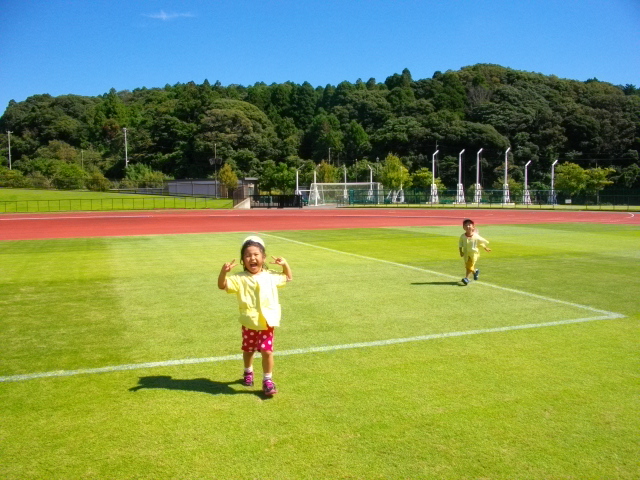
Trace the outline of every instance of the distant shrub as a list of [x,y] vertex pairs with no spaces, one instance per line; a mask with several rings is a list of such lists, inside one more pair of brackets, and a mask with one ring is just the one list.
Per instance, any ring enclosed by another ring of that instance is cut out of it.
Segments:
[[27,175],[26,179],[31,187],[39,189],[52,189],[52,183],[50,179],[40,172],[36,171]]
[[99,171],[95,171],[89,175],[85,182],[86,188],[92,191],[98,191],[103,192],[109,190],[111,186],[111,182]]
[[75,164],[60,163],[57,167],[53,177],[52,182],[55,188],[65,190],[80,189],[85,186],[86,172],[77,165]]
[[29,182],[24,176],[21,171],[13,169],[9,169],[5,167],[0,167],[0,187],[21,188],[29,186]]

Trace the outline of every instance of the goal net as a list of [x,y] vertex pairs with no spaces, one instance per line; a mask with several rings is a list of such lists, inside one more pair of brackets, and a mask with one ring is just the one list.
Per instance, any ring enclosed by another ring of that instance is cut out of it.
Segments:
[[309,189],[308,205],[319,205],[343,203],[347,204],[352,203],[378,203],[383,191],[382,185],[377,182],[345,182],[341,183],[312,183]]

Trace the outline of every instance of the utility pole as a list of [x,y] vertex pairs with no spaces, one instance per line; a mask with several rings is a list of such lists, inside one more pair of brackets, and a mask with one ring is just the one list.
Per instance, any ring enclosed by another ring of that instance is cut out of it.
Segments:
[[14,133],[12,132],[7,130],[8,140],[8,155],[9,167],[10,171],[12,169],[11,154],[11,142],[10,144],[11,133]]

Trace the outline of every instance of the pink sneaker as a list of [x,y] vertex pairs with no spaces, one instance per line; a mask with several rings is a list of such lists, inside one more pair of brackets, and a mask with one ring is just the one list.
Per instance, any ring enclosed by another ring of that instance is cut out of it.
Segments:
[[242,384],[245,386],[249,387],[253,386],[254,382],[253,372],[244,372],[243,376],[243,380]]
[[277,389],[275,384],[271,379],[267,379],[263,381],[263,393],[268,396],[271,396],[277,393]]

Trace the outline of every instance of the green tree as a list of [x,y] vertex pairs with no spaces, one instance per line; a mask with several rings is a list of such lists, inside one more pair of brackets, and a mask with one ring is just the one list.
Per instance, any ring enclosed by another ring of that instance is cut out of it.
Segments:
[[597,194],[608,185],[612,185],[613,181],[608,178],[615,173],[615,168],[605,168],[597,167],[585,170],[586,176],[585,192],[591,194]]
[[316,160],[328,159],[330,150],[332,155],[336,155],[343,150],[343,134],[340,128],[340,124],[336,116],[332,114],[325,114],[323,113],[315,116],[312,123],[306,133],[304,141],[307,147],[306,151]]
[[76,189],[80,189],[84,187],[87,176],[86,172],[81,169],[79,165],[66,163],[62,162],[58,162],[52,180],[53,185],[58,189],[69,190]]
[[100,191],[104,192],[109,190],[111,186],[111,182],[98,170],[95,170],[86,177],[85,185],[88,190],[95,191]]
[[233,190],[237,187],[238,183],[238,177],[227,162],[222,167],[219,172],[219,179],[222,184],[229,190]]
[[351,120],[345,129],[344,140],[345,153],[348,159],[354,159],[361,158],[371,151],[371,145],[368,134],[367,134],[362,126],[355,120]]
[[317,175],[316,176],[318,183],[333,183],[337,182],[338,177],[339,173],[337,168],[323,160],[316,168]]
[[131,164],[127,169],[125,179],[126,180],[125,185],[132,187],[147,188],[159,188],[164,186],[164,182],[169,178],[162,173],[163,172],[156,171],[147,165],[141,164]]
[[384,186],[393,190],[398,190],[402,188],[409,188],[411,185],[411,177],[407,168],[402,163],[401,158],[390,153],[385,159],[380,174],[380,181]]
[[[413,173],[412,177],[412,185],[417,188],[429,188],[433,183],[433,175],[430,169],[423,167]],[[435,183],[439,191],[440,190],[446,189],[440,178],[436,178]]]
[[567,162],[556,167],[555,171],[556,175],[554,188],[562,192],[572,195],[578,194],[586,188],[587,180],[587,175],[584,169],[575,163]]
[[0,166],[0,187],[16,188],[20,188],[28,186],[28,180],[26,179],[21,171],[14,169],[10,169],[4,166]]
[[617,182],[623,186],[627,188],[631,188],[635,186],[640,178],[640,167],[637,163],[633,163],[627,167],[621,169],[620,173],[617,178]]

